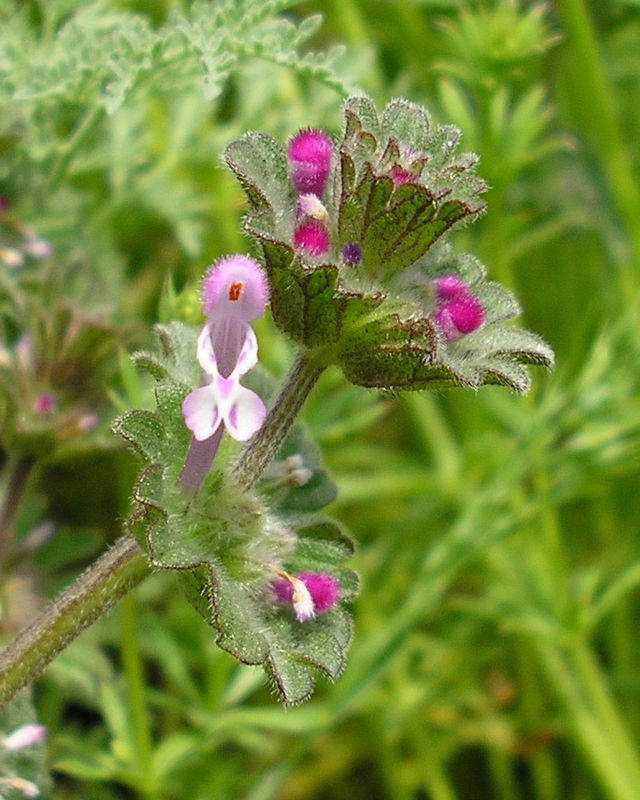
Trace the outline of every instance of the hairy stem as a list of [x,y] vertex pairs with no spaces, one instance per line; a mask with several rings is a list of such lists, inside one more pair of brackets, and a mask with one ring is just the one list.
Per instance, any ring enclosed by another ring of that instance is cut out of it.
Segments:
[[[119,539],[114,546],[88,569],[24,631],[0,655],[0,706],[9,700],[21,688],[36,678],[53,658],[83,630],[108,610],[135,585],[140,582],[150,573],[145,555],[130,534]],[[304,353],[296,360],[261,429],[236,463],[234,471],[240,484],[248,488],[258,480],[269,461],[276,454],[308,395],[323,370]],[[141,732],[140,738],[143,752],[146,747]]]
[[18,690],[32,681],[59,652],[93,622],[110,608],[136,584],[145,578],[149,572],[145,556],[132,536],[128,535],[118,540],[113,547],[92,565],[26,629],[0,654],[0,706],[13,697]]
[[323,367],[317,366],[306,352],[302,352],[294,363],[276,400],[269,412],[262,427],[237,461],[233,471],[240,484],[249,488],[258,480],[268,463],[275,456],[308,395],[323,371]]

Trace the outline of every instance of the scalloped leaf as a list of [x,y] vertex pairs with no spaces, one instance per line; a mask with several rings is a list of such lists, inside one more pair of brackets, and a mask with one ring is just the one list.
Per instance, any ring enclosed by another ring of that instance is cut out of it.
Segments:
[[266,219],[273,230],[277,224],[277,215],[287,208],[291,209],[295,196],[289,178],[285,151],[277,141],[265,134],[251,132],[226,147],[224,154],[225,162],[238,178],[247,195],[252,211],[267,215]]
[[364,232],[362,269],[378,276],[408,267],[424,255],[437,239],[459,220],[476,213],[473,209],[457,201],[452,201],[437,205],[430,194],[423,186],[405,184],[395,191],[391,203],[369,222]]
[[[341,584],[341,600],[352,599],[358,588],[357,576],[343,564],[353,553],[353,543],[334,523],[320,520],[305,523],[298,535],[291,515],[306,503],[305,513],[332,500],[336,489],[319,465],[318,453],[298,425],[281,449],[281,458],[296,453],[311,471],[311,479],[305,486],[289,489],[284,496],[284,518],[276,517],[256,494],[241,488],[219,468],[209,475],[194,497],[186,497],[177,484],[190,440],[181,412],[182,401],[191,386],[167,376],[188,374],[190,370],[181,363],[184,358],[195,361],[195,334],[181,325],[172,325],[157,329],[162,355],[153,357],[155,374],[162,376],[156,387],[157,411],[133,410],[118,418],[113,429],[133,446],[146,464],[135,485],[132,510],[127,527],[147,551],[152,568],[178,571],[185,596],[215,630],[218,644],[244,663],[262,665],[283,702],[290,704],[301,702],[312,693],[318,672],[333,680],[342,671],[351,634],[351,622],[345,611],[337,607],[303,624],[296,621],[291,608],[276,604],[271,587],[276,568],[330,572]],[[225,464],[223,446],[216,463]]]
[[416,151],[423,150],[431,128],[429,116],[423,108],[402,98],[395,98],[388,103],[382,115],[381,126],[385,135],[393,137],[403,144]]
[[351,331],[362,319],[371,315],[382,302],[382,297],[369,297],[354,293],[337,292],[338,268],[331,264],[321,265],[312,270],[304,266],[299,256],[286,244],[262,237],[260,240],[272,289],[271,310],[277,325],[296,341],[311,347],[337,344],[344,332]]
[[[315,351],[318,364],[338,363],[348,380],[363,386],[399,390],[421,389],[440,383],[475,388],[486,382],[499,382],[523,392],[529,383],[518,363],[552,364],[552,351],[540,339],[529,334],[510,334],[498,324],[517,315],[520,307],[510,293],[497,284],[485,281],[486,269],[473,256],[453,254],[441,241],[452,228],[476,217],[485,209],[479,197],[487,186],[475,173],[476,155],[456,152],[461,133],[453,126],[431,127],[427,111],[402,99],[391,100],[380,117],[369,97],[353,97],[345,102],[345,127],[328,182],[326,213],[331,248],[322,260],[294,250],[291,244],[296,212],[294,194],[287,175],[285,150],[270,139],[252,133],[227,148],[227,161],[249,191],[250,211],[245,222],[246,232],[260,243],[271,286],[271,309],[277,326],[295,341]],[[459,277],[485,309],[483,328],[454,342],[445,341],[432,321],[439,307],[433,279],[449,273]],[[343,247],[349,243],[355,256],[343,257]]]

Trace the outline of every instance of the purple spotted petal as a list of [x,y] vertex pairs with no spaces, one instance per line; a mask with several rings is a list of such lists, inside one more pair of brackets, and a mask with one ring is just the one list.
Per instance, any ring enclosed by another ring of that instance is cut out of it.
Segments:
[[238,441],[245,441],[249,439],[259,430],[266,416],[266,408],[259,396],[254,392],[237,383],[229,408],[225,409],[224,418],[225,426],[232,437]]
[[219,426],[221,421],[221,413],[218,401],[218,391],[214,383],[195,390],[188,395],[183,402],[182,411],[186,425],[197,441],[203,441],[212,436]]

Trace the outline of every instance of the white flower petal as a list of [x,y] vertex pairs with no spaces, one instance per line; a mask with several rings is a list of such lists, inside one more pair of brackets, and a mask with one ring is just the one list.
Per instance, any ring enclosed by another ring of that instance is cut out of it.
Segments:
[[209,375],[216,375],[218,372],[216,358],[211,341],[211,330],[208,322],[203,328],[199,336],[197,344],[197,359],[202,369]]
[[2,740],[2,744],[6,750],[13,751],[21,750],[41,743],[45,737],[46,733],[46,728],[41,725],[29,723],[22,726],[11,733]]
[[219,406],[217,391],[215,385],[213,384],[192,391],[184,400],[182,406],[182,411],[187,428],[192,431],[194,438],[199,441],[203,441],[209,438],[217,429],[221,421],[221,414]]
[[247,326],[245,340],[232,375],[237,378],[245,374],[257,364],[258,359],[257,355],[258,351],[258,346],[256,337],[253,329]]
[[264,420],[266,413],[265,405],[256,393],[242,386],[238,383],[229,403],[228,409],[225,409],[224,416],[225,425],[230,435],[238,441],[245,441],[252,437],[260,428]]
[[315,617],[315,607],[313,599],[307,587],[303,581],[297,578],[290,578],[291,582],[293,586],[294,590],[292,598],[292,603],[295,615],[298,622],[305,622]]

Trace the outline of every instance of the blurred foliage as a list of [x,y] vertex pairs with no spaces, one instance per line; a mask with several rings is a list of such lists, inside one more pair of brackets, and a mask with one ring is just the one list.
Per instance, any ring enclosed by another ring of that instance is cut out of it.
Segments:
[[[1,0],[0,5],[0,194],[9,199],[13,213],[54,247],[49,260],[0,270],[25,286],[39,269],[69,269],[61,295],[125,334],[127,347],[148,346],[147,324],[179,314],[191,321],[194,283],[214,256],[247,248],[239,232],[241,193],[219,162],[224,146],[247,130],[261,129],[281,140],[303,126],[323,125],[333,133],[340,117],[341,86],[361,86],[380,106],[400,94],[428,107],[438,122],[460,126],[465,149],[477,150],[489,209],[479,224],[458,233],[457,247],[478,254],[494,277],[516,292],[530,326],[554,346],[559,364],[553,376],[537,375],[533,393],[524,400],[490,387],[469,395],[454,390],[395,399],[346,385],[337,371],[325,374],[303,413],[340,491],[330,512],[348,525],[361,545],[356,565],[364,579],[349,666],[343,676],[303,707],[284,712],[275,705],[257,669],[239,666],[213,645],[210,632],[167,576],[154,576],[57,659],[34,692],[39,719],[49,727],[48,754],[59,797],[110,800],[117,797],[182,798],[463,800],[636,800],[640,793],[636,747],[640,734],[638,614],[640,421],[637,324],[640,239],[637,138],[640,124],[639,4],[630,0],[561,0],[553,4],[508,0],[349,0],[198,3],[138,0]],[[12,523],[20,546],[12,551],[2,602],[30,609],[117,533],[134,477],[125,453],[94,451],[29,472],[24,504]],[[150,405],[150,387],[132,377],[123,357],[106,381],[113,409],[100,409],[100,425],[134,405]],[[258,329],[264,365],[281,376],[290,358],[289,346],[266,318]],[[10,492],[20,474],[8,452],[2,489]],[[21,623],[8,614],[4,632]],[[321,12],[322,26],[303,21]]]

